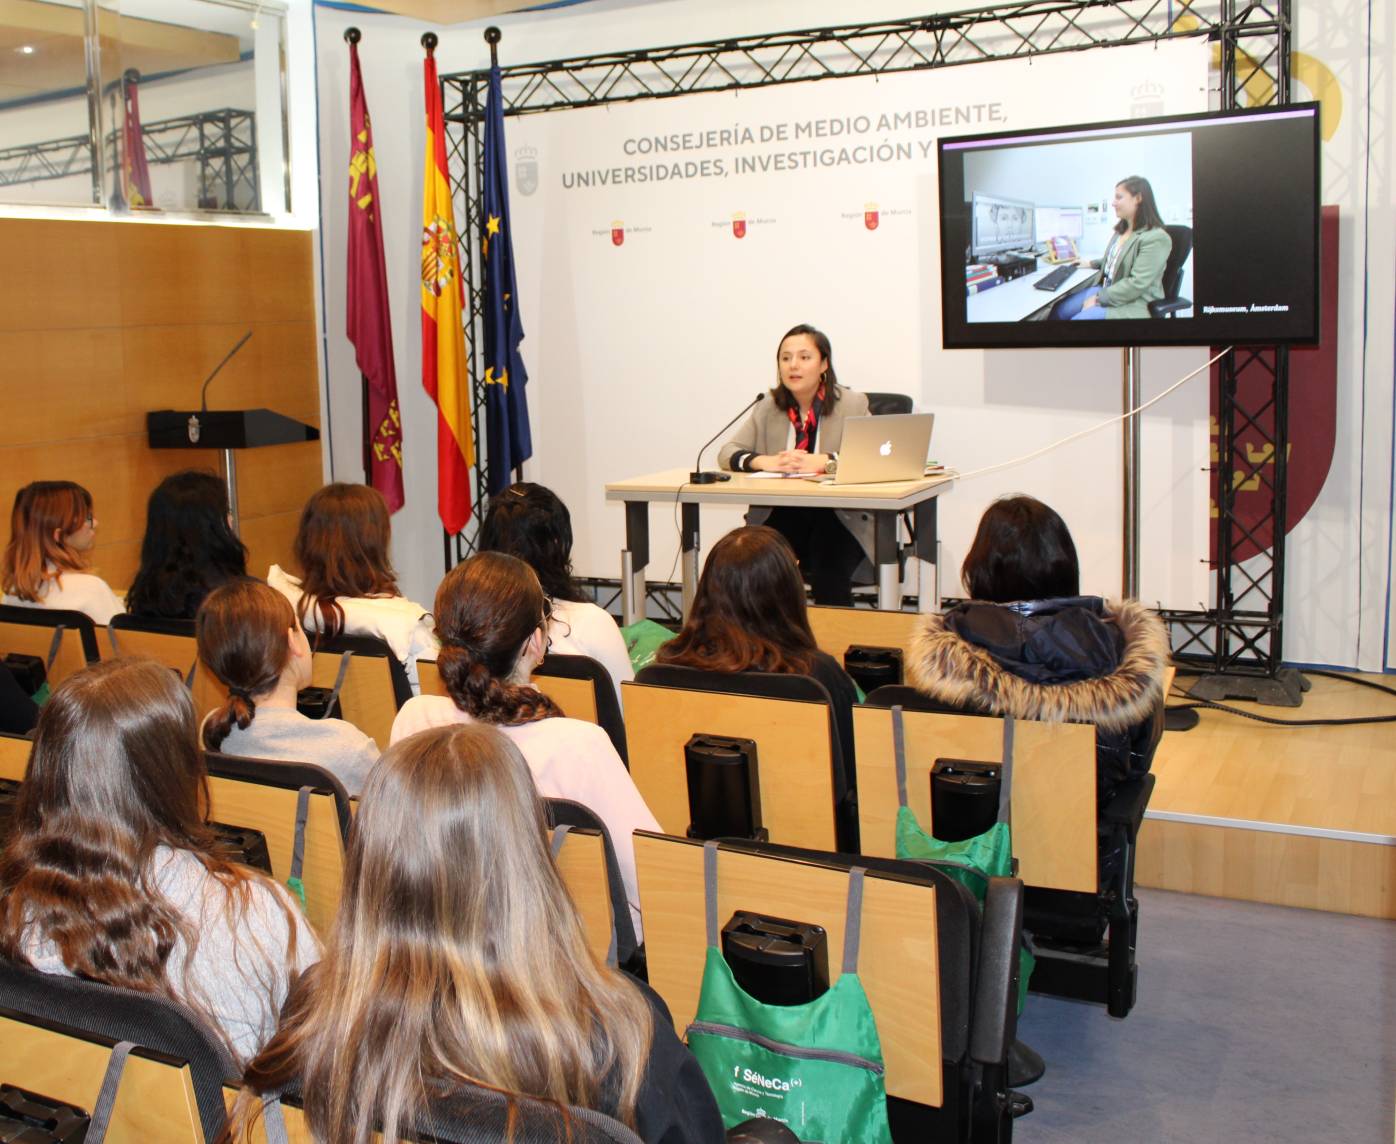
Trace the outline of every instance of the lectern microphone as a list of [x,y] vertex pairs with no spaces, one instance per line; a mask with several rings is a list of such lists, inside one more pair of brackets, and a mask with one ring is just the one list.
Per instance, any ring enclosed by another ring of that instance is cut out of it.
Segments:
[[[253,332],[250,328],[217,365],[205,381],[201,391],[201,401],[200,414],[207,414],[207,391],[210,383],[228,361],[239,352],[242,347],[251,337]],[[201,429],[199,415],[191,415],[188,419],[187,427],[188,437],[191,444],[196,444],[200,441]]]
[[759,403],[768,395],[763,390],[745,407],[706,442],[700,449],[695,460],[695,469],[689,473],[688,484],[707,484],[730,480],[730,475],[722,472],[701,471],[699,467],[702,453],[739,419]]

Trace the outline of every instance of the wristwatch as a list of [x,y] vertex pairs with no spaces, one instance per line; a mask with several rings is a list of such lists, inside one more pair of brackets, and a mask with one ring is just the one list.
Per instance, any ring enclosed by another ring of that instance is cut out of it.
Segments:
[[836,455],[830,457],[826,463],[825,474],[832,476],[836,474],[838,465],[838,460]]

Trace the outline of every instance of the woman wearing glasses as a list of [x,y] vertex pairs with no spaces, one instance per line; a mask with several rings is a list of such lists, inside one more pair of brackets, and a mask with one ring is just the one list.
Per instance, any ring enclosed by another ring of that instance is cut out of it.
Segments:
[[94,623],[105,625],[125,608],[105,580],[87,570],[97,527],[91,494],[83,487],[71,481],[36,481],[20,489],[13,503],[10,538],[0,563],[0,577],[3,581],[4,604],[78,611],[90,616]]
[[566,717],[553,701],[530,685],[532,672],[547,652],[549,615],[539,579],[527,564],[503,553],[486,552],[460,563],[443,580],[434,599],[436,630],[441,646],[437,666],[449,696],[422,695],[409,700],[396,715],[391,734],[392,744],[423,730],[452,723],[484,723],[498,727],[524,756],[542,797],[567,799],[585,805],[604,822],[615,847],[639,938],[638,894],[631,836],[636,829],[660,830],[604,730],[594,724]]

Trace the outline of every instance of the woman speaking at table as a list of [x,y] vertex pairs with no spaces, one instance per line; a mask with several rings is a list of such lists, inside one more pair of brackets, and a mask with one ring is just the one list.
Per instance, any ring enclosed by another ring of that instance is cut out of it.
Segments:
[[[812,326],[801,323],[782,336],[777,353],[777,383],[768,400],[759,403],[731,440],[722,446],[718,459],[723,468],[734,471],[818,474],[831,470],[836,460],[845,419],[869,414],[867,397],[838,385],[828,337]],[[810,584],[816,604],[851,605],[852,577],[865,562],[871,567],[873,524],[870,514],[855,510],[811,508],[795,505],[751,507],[745,518],[750,525],[768,524],[784,536],[796,554],[804,579]]]

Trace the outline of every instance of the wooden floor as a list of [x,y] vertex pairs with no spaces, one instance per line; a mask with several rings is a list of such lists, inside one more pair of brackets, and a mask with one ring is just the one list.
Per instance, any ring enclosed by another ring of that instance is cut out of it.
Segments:
[[[1280,728],[1220,712],[1202,711],[1199,727],[1186,733],[1167,732],[1153,764],[1157,784],[1139,846],[1136,881],[1143,886],[1396,919],[1396,723],[1334,727]],[[1311,719],[1396,714],[1396,697],[1340,680],[1314,675],[1301,708],[1279,708],[1234,701],[1227,704],[1276,719]],[[1396,686],[1396,676],[1362,676],[1387,686]]]

